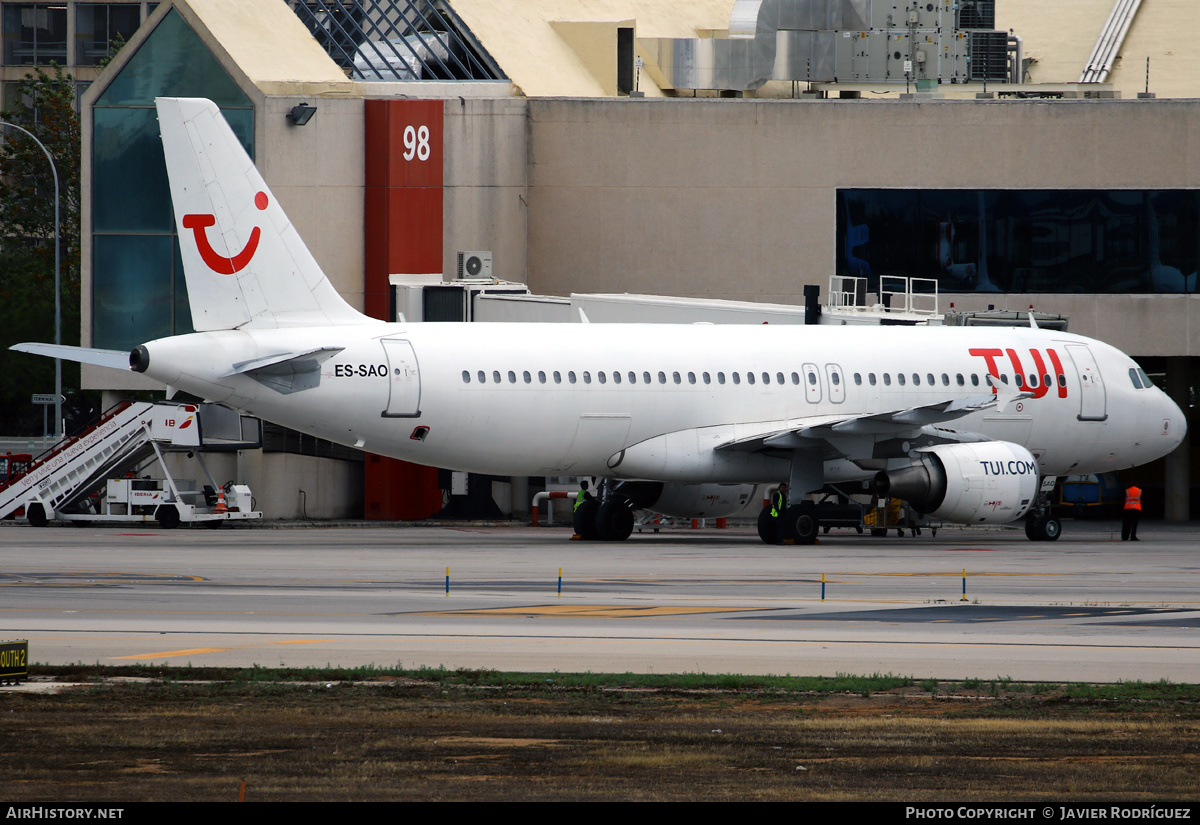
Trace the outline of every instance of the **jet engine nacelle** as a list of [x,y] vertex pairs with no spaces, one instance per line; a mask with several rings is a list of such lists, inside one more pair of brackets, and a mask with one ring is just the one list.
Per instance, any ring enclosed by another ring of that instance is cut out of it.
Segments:
[[693,484],[650,482],[624,482],[617,485],[616,492],[630,500],[635,507],[681,518],[722,518],[738,514],[753,500],[757,490],[757,485],[732,485],[711,483]]
[[935,446],[921,450],[922,455],[909,466],[899,470],[878,473],[875,478],[875,494],[903,499],[919,510],[939,518],[960,523],[1007,523],[1023,517],[1035,502],[1039,486],[1039,470],[1037,462],[1028,450],[1018,444],[997,441]]

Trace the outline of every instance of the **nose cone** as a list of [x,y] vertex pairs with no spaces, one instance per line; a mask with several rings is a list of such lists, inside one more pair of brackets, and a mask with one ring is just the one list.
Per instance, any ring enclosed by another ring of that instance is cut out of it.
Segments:
[[1162,438],[1165,443],[1163,455],[1170,453],[1182,442],[1187,433],[1187,424],[1186,417],[1178,405],[1166,394],[1162,392],[1160,399]]

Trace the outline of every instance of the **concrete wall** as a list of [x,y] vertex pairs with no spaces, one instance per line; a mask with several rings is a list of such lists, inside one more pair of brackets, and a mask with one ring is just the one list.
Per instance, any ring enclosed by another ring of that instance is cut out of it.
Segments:
[[237,482],[250,485],[257,507],[267,519],[301,519],[362,518],[363,509],[363,467],[361,463],[282,453],[265,453],[258,450],[237,453]]
[[[939,100],[822,101],[740,100],[534,99],[529,101],[529,286],[534,293],[631,292],[801,304],[804,284],[827,286],[836,258],[836,194],[839,188],[1200,188],[1200,100],[961,101]],[[984,308],[988,304],[1070,314],[1072,331],[1101,338],[1137,355],[1200,355],[1200,297],[1192,295],[984,295],[942,296],[960,309]]]
[[526,274],[527,195],[527,100],[508,97],[495,99],[447,98],[444,104],[444,133],[443,271],[449,279],[455,276],[458,251],[489,250],[493,252],[493,276],[505,280],[524,282]]
[[[364,151],[365,139],[364,100],[357,98],[267,97],[255,105],[256,165],[326,275],[351,306],[362,311],[364,295]],[[286,118],[287,113],[300,102],[309,102],[318,111],[305,126],[293,126]]]

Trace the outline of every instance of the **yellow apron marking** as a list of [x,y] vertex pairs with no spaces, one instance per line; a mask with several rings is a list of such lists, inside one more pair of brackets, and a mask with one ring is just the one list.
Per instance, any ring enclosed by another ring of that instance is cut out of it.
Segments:
[[488,608],[406,614],[415,615],[445,616],[449,615],[466,616],[507,616],[511,617],[536,615],[550,616],[596,618],[616,618],[673,616],[702,613],[748,612],[773,608],[721,607],[697,607],[693,606],[667,607],[642,607],[587,605],[535,605],[522,607],[502,608]]
[[[111,657],[113,659],[154,659],[222,652],[226,652],[236,649],[245,649],[260,646],[258,645],[238,645],[240,646],[217,648],[200,648],[132,655]],[[267,642],[266,644],[277,645],[302,644],[312,644],[321,643],[327,640],[288,640],[284,641]]]

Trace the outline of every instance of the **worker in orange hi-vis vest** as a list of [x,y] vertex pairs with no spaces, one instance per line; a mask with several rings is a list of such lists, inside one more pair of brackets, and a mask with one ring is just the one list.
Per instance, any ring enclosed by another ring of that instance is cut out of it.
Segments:
[[1126,491],[1123,515],[1122,536],[1122,541],[1139,541],[1136,534],[1138,521],[1141,513],[1141,502],[1142,490],[1136,486],[1130,486]]

